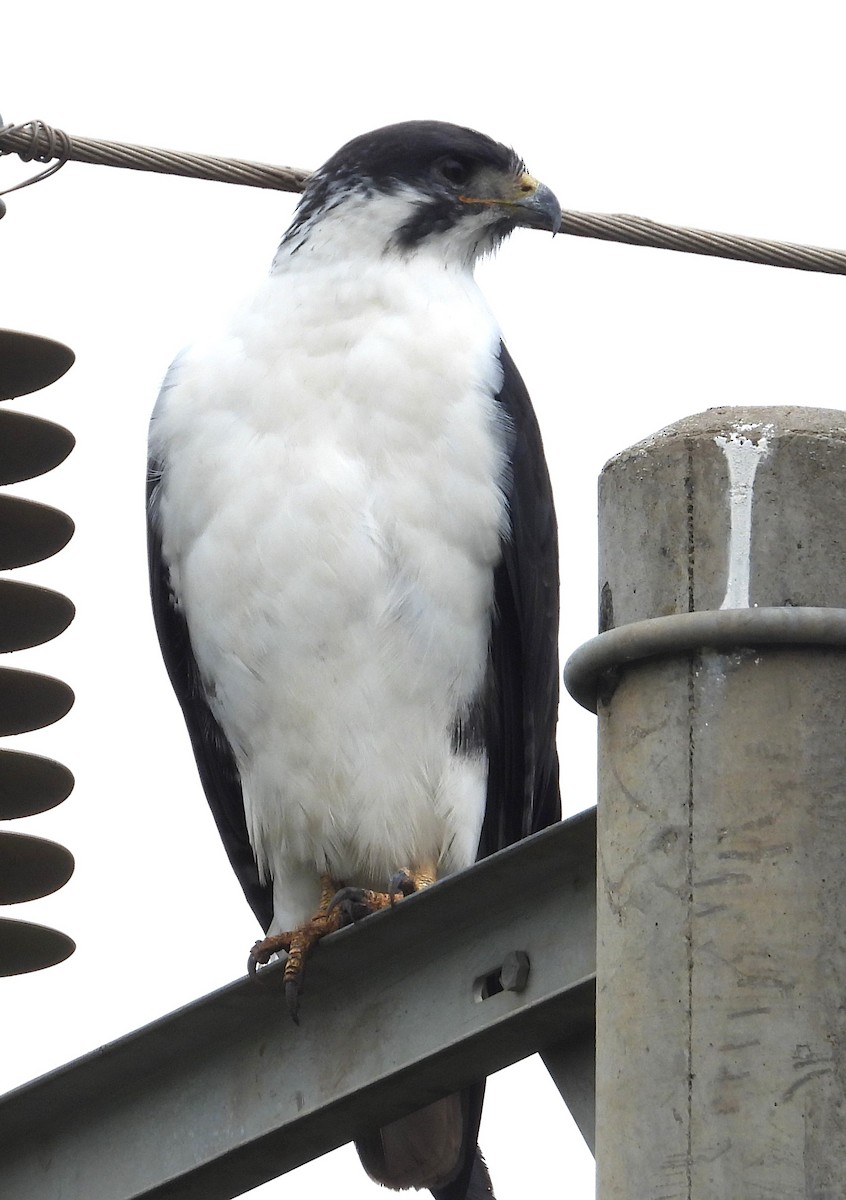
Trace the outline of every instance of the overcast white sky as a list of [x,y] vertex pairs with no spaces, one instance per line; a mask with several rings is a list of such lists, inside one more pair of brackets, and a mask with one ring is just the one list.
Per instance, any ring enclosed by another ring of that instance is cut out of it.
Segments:
[[[709,4],[601,2],[513,8],[434,2],[406,9],[395,4],[149,3],[127,9],[88,0],[62,7],[34,2],[4,14],[0,111],[7,122],[39,117],[74,133],[314,168],[351,135],[397,120],[429,116],[471,125],[514,145],[567,208],[632,213],[682,224],[822,245],[846,247],[842,54],[846,22],[841,4],[714,0]],[[78,606],[76,622],[58,640],[7,661],[60,676],[76,689],[76,706],[62,723],[5,743],[57,757],[76,773],[76,791],[59,809],[7,827],[61,841],[76,855],[76,874],[63,891],[3,913],[56,926],[77,939],[76,955],[51,971],[0,981],[0,1091],[57,1066],[239,976],[257,929],[222,853],[199,787],[182,722],[162,669],[148,609],[143,508],[146,425],[164,369],[197,327],[264,274],[295,202],[283,194],[72,164],[43,184],[11,196],[0,229],[0,325],[58,338],[76,350],[77,364],[60,383],[14,406],[71,427],[79,443],[66,465],[13,491],[66,509],[78,523],[74,540],[58,557],[13,575],[65,591]],[[521,231],[479,275],[536,403],[554,476],[563,551],[562,649],[565,655],[596,631],[596,478],[607,457],[681,416],[724,404],[843,406],[843,279]],[[493,1079],[481,1135],[501,1200],[539,1196],[584,1200],[593,1194],[592,1164],[541,1066],[529,1061]],[[379,1195],[347,1148],[254,1194],[315,1200],[330,1188],[353,1200]],[[594,802],[594,719],[564,698],[561,735],[567,812]],[[0,189],[34,170],[9,157],[0,163]],[[192,929],[203,930],[195,954],[184,951]]]

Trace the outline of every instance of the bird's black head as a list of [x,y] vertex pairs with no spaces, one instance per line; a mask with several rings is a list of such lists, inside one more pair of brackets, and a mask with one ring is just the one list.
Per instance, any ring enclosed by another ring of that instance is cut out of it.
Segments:
[[357,137],[338,150],[310,179],[286,240],[292,239],[350,197],[405,196],[411,201],[401,223],[392,232],[391,245],[409,252],[431,237],[460,229],[467,234],[473,257],[495,246],[518,224],[556,232],[560,223],[560,206],[551,191],[528,174],[521,159],[512,150],[471,129],[435,121],[414,121],[388,126]]

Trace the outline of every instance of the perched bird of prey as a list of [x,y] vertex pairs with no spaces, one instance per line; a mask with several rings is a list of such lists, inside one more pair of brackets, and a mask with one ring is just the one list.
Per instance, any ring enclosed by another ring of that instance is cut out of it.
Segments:
[[[252,952],[259,962],[281,949],[289,952],[285,975],[290,1003],[296,1009],[304,959],[317,938],[353,915],[379,908],[559,819],[555,729],[557,706],[557,533],[548,475],[530,399],[473,276],[474,264],[519,225],[556,232],[561,208],[550,190],[532,178],[514,152],[473,130],[429,120],[388,126],[350,141],[311,177],[264,285],[221,336],[181,354],[166,377],[151,423],[148,513],[152,598],[164,659],[187,723],[201,780],[235,873],[267,936]],[[398,1120],[358,1144],[368,1173],[386,1186],[428,1188],[438,1200],[477,1200],[494,1195],[477,1146],[482,1084]]]

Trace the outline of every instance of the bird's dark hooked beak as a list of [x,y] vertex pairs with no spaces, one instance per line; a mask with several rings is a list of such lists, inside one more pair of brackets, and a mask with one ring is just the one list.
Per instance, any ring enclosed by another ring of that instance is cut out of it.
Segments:
[[551,232],[554,236],[560,229],[562,218],[562,212],[560,203],[550,188],[527,175],[522,176],[523,184],[534,185],[533,190],[526,193],[512,204],[519,214],[518,224]]
[[559,231],[562,219],[561,205],[552,190],[524,171],[506,190],[505,194],[488,197],[462,195],[458,198],[464,203],[488,205],[503,208],[516,225],[549,231],[554,235]]

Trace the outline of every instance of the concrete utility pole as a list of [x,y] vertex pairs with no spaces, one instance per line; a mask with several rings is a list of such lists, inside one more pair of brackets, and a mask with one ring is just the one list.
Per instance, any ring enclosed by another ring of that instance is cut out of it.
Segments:
[[610,460],[600,481],[601,636],[573,655],[567,683],[583,704],[597,698],[600,743],[598,834],[597,1162],[600,1200],[749,1200],[753,1197],[841,1200],[846,1196],[846,412],[797,408],[718,408],[680,422]]

